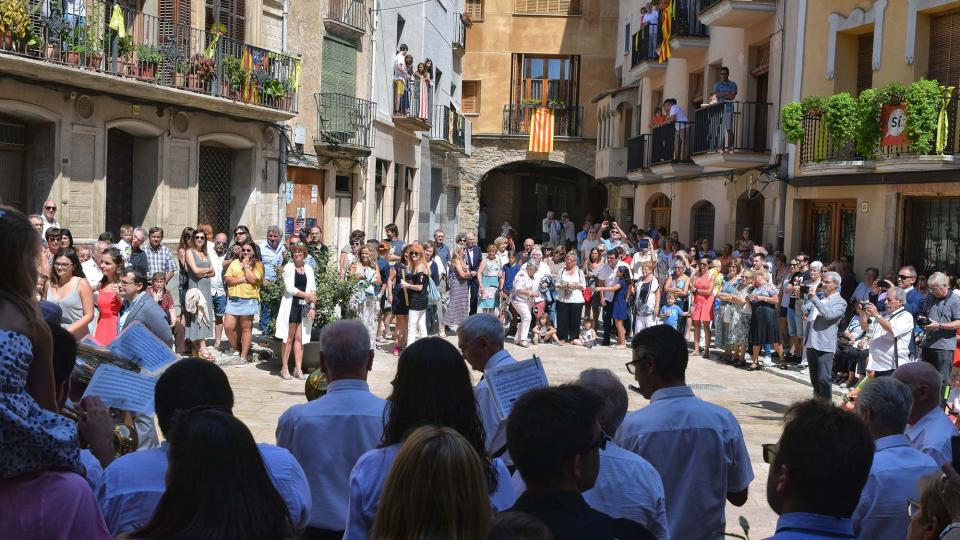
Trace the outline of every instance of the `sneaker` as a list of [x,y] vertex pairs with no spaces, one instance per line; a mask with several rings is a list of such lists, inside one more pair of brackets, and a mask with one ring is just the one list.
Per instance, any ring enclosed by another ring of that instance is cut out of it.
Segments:
[[304,380],[307,378],[302,371],[303,370],[296,369],[294,372],[293,377],[296,379],[300,380]]

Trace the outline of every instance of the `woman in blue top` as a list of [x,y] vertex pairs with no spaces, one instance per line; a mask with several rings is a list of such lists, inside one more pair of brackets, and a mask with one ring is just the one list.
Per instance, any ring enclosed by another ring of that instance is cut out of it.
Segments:
[[[631,280],[631,273],[628,267],[624,266],[618,266],[616,272],[617,281],[614,285],[607,287],[596,287],[594,292],[601,293],[609,291],[613,292],[612,307],[612,316],[618,337],[618,344],[613,348],[618,349],[625,349],[625,321],[629,319],[629,307],[626,300]],[[606,299],[601,299],[601,303],[606,303]]]

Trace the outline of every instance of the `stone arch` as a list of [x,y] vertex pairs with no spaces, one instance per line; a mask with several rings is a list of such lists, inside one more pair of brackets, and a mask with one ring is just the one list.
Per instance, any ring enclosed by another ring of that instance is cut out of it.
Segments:
[[668,233],[671,231],[672,209],[672,202],[669,196],[661,192],[656,192],[649,197],[645,205],[645,224],[653,223],[656,228],[666,228]]
[[232,133],[214,132],[198,137],[199,144],[211,142],[218,143],[235,150],[252,149],[255,145],[254,141],[246,137]]
[[105,130],[108,131],[111,129],[119,129],[126,132],[135,137],[147,138],[154,137],[158,137],[164,134],[164,129],[160,128],[155,125],[142,120],[129,118],[124,118],[110,121],[105,123]]
[[713,244],[715,243],[716,209],[715,205],[711,202],[707,200],[699,200],[691,206],[690,228],[691,232],[691,238],[698,240],[707,239]]
[[633,136],[634,126],[634,107],[629,103],[623,102],[617,105],[617,109],[620,121],[618,127],[618,140],[621,147],[626,147],[628,140]]
[[[0,99],[0,120],[11,125],[8,143],[0,152],[0,203],[16,207],[27,213],[38,212],[44,199],[62,200],[60,193],[67,191],[64,183],[56,181],[63,171],[61,141],[62,116],[40,105],[13,99]],[[61,221],[69,223],[70,207],[64,204],[65,208],[57,215]],[[74,234],[80,233],[84,232],[74,226]]]

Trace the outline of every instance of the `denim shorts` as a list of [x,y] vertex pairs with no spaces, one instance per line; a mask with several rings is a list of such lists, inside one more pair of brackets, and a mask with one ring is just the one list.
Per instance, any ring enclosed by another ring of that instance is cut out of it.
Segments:
[[799,325],[798,322],[800,322],[795,310],[788,308],[787,318],[788,324],[788,335],[791,337],[803,337],[798,332]]
[[228,300],[225,313],[229,315],[240,316],[253,316],[259,313],[259,303],[256,299],[236,298],[232,297]]
[[213,306],[214,314],[215,316],[222,317],[225,313],[227,302],[227,297],[224,295],[214,295],[211,297]]

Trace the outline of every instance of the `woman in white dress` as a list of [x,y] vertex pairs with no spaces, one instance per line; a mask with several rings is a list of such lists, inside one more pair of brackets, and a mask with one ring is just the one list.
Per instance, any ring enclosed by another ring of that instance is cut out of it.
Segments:
[[651,262],[645,262],[640,266],[642,276],[635,285],[635,301],[634,333],[660,323],[657,317],[659,311],[660,293],[660,284],[654,273],[655,264]]
[[[300,242],[290,248],[292,260],[283,267],[284,290],[277,316],[275,336],[283,341],[281,364],[281,377],[286,380],[297,379],[305,379],[302,369],[303,344],[310,342],[312,326],[315,317],[316,283],[313,269],[305,264],[307,253],[306,247]],[[294,354],[295,370],[292,378],[287,368],[291,349]]]

